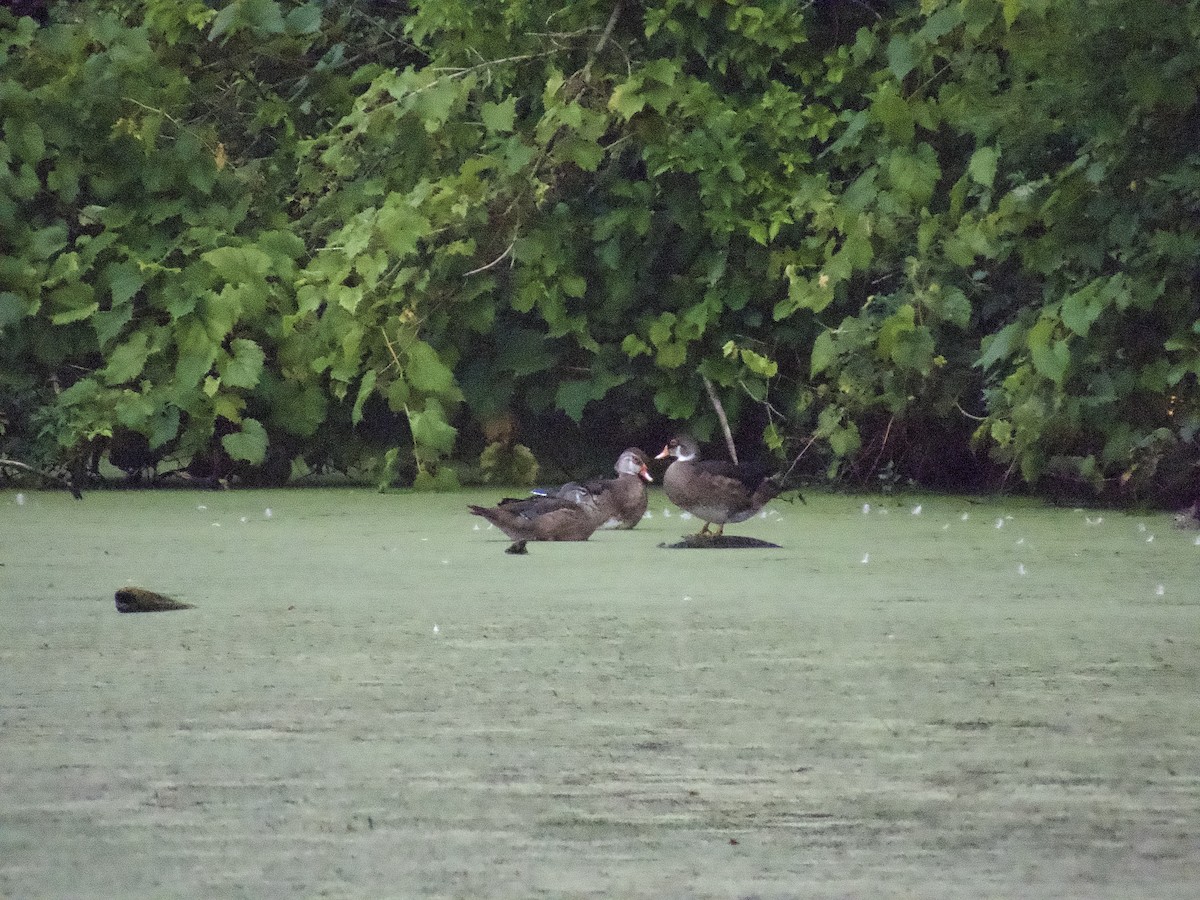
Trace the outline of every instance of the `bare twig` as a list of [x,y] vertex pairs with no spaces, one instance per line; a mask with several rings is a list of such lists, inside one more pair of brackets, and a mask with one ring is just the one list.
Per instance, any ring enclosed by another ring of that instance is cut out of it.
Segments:
[[617,0],[606,25],[599,39],[581,73],[583,80],[588,82],[593,63],[610,38],[620,14],[622,6],[621,0]]
[[147,104],[132,97],[127,96],[122,99],[147,111],[161,116],[182,132],[191,133],[198,138],[205,147],[211,152],[216,152],[217,147],[205,138],[202,134],[198,134],[186,124],[181,122],[164,110]]
[[713,385],[707,376],[702,374],[702,379],[711,402],[715,410],[721,425],[725,439],[732,461],[737,465],[738,459],[730,427],[723,407]]
[[876,471],[880,460],[885,450],[895,418],[894,415],[889,418],[881,443],[879,451],[867,476]]
[[801,450],[787,470],[781,477],[781,481],[785,481],[792,472],[802,457],[817,439],[817,435],[813,435]]
[[392,358],[394,364],[399,371],[403,372],[403,367],[399,360],[392,343],[389,338],[385,328],[381,327],[380,329],[382,334],[387,348]]
[[956,399],[954,404],[955,408],[965,417],[977,422],[983,422],[987,420],[987,416],[980,416],[967,412]]
[[485,271],[492,268],[497,265],[511,254],[515,245],[515,240],[496,258],[490,262],[482,266],[465,273],[463,277],[466,278]]

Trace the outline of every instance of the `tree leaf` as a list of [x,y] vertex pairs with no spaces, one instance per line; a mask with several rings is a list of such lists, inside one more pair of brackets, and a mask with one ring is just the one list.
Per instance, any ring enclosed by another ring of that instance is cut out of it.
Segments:
[[810,355],[810,375],[815,376],[826,370],[837,358],[837,347],[833,337],[833,333],[828,329],[820,333],[814,341]]
[[608,107],[627,121],[644,109],[646,105],[646,96],[640,92],[642,82],[639,77],[616,85],[610,97],[608,103]]
[[510,133],[514,128],[516,97],[510,97],[500,103],[486,102],[481,106],[481,118],[485,127],[492,133]]
[[361,381],[358,393],[353,407],[351,419],[352,425],[356,426],[362,421],[363,408],[375,387],[377,379],[377,372],[371,368],[364,375]]
[[968,173],[972,180],[984,187],[991,188],[995,179],[999,157],[999,153],[994,147],[986,146],[978,149],[973,153],[968,166]]
[[140,375],[150,352],[148,345],[148,335],[144,332],[135,332],[130,339],[113,350],[109,356],[107,364],[102,373],[105,382],[110,385],[117,385],[131,381]]
[[768,378],[773,377],[778,373],[778,363],[750,349],[742,348],[739,353],[742,361],[750,371]]
[[5,291],[0,293],[0,330],[21,320],[29,314],[29,304],[25,299],[14,293]]
[[140,269],[135,263],[129,261],[110,265],[105,273],[110,289],[111,302],[114,307],[127,303],[142,287],[144,283],[144,277]]
[[202,253],[201,258],[219,271],[226,281],[232,284],[259,281],[272,271],[272,259],[260,249],[250,246],[226,246]]
[[899,34],[893,36],[888,45],[886,53],[890,70],[898,81],[901,81],[912,71],[916,64],[910,37]]
[[263,367],[265,355],[261,347],[253,340],[238,338],[231,342],[232,355],[227,357],[218,367],[223,383],[226,387],[235,387],[251,389],[257,386]]
[[268,441],[267,433],[263,425],[254,418],[244,418],[241,423],[241,431],[223,436],[221,440],[222,445],[233,459],[249,462],[253,465],[261,464],[265,458]]
[[1049,318],[1042,318],[1030,330],[1026,338],[1034,368],[1042,376],[1061,386],[1070,360],[1070,353],[1067,341],[1062,339],[1053,340],[1054,323]]
[[901,145],[911,144],[915,134],[915,125],[913,113],[907,101],[897,93],[896,89],[891,84],[885,84],[877,92],[871,107],[872,116],[883,126],[888,135]]
[[446,455],[453,451],[457,430],[447,422],[443,407],[435,400],[431,399],[426,402],[425,408],[420,411],[409,410],[408,417],[414,444],[417,448],[419,457],[429,454],[435,456]]
[[595,373],[592,378],[566,381],[559,384],[555,399],[555,405],[577,423],[582,420],[584,409],[589,402],[601,400],[610,389],[629,380],[629,374],[601,371]]
[[453,372],[440,358],[434,348],[424,341],[417,340],[407,350],[404,377],[412,388],[424,394],[451,398],[456,392]]
[[322,24],[322,3],[310,1],[291,10],[285,18],[285,24],[288,31],[293,34],[315,34],[319,32]]

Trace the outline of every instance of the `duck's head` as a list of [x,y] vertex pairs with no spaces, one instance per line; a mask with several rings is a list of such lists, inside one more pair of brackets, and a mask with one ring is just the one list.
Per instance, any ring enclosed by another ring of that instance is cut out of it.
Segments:
[[648,458],[639,448],[628,448],[621,454],[616,463],[615,470],[620,475],[636,475],[651,483],[653,478],[648,469]]
[[698,454],[698,447],[695,441],[687,436],[676,436],[670,440],[660,453],[654,458],[661,459],[673,457],[677,460],[685,462],[695,459]]

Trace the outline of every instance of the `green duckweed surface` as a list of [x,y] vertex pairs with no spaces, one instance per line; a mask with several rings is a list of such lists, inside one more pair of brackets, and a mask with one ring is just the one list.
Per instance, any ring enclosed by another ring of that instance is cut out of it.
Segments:
[[[1200,872],[1200,545],[1165,516],[1047,508],[1032,502],[810,495],[806,505],[776,501],[765,515],[728,530],[781,544],[781,550],[661,550],[696,527],[654,494],[650,517],[632,532],[601,532],[584,544],[530,544],[527,556],[505,555],[508,540],[464,509],[502,496],[493,490],[436,496],[329,490],[90,493],[81,503],[54,492],[0,492],[0,895],[8,897],[552,897],[556,898],[1115,897],[1194,898]],[[112,593],[128,583],[195,604],[194,610],[118,615]]]

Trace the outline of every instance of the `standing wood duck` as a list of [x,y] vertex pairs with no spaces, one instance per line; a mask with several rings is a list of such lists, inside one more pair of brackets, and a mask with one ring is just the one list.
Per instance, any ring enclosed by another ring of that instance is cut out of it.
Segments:
[[[689,437],[681,436],[672,439],[655,459],[674,457],[663,478],[664,489],[671,502],[706,522],[697,536],[722,536],[724,524],[741,522],[756,514],[764,505],[780,493],[779,478],[765,476],[766,470],[763,466],[743,465],[717,460],[699,461],[697,443]],[[718,526],[715,533],[708,531],[714,522]]]
[[534,495],[572,500],[578,503],[592,503],[605,515],[601,527],[632,529],[643,517],[649,505],[645,483],[654,481],[648,469],[649,458],[639,448],[627,448],[620,456],[615,464],[616,478],[596,479],[580,483],[572,481],[557,488],[535,490]]
[[536,497],[525,499],[504,499],[496,507],[486,508],[475,505],[467,506],[471,513],[483,517],[515,541],[586,541],[604,521],[606,515],[594,504],[590,503],[586,490],[579,494],[580,501],[551,497]]

